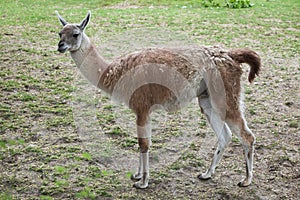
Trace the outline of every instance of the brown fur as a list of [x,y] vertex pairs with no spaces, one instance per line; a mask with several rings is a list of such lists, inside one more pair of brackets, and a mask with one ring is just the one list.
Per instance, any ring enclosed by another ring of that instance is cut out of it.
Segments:
[[129,71],[149,63],[154,64],[160,64],[168,66],[173,68],[183,75],[185,78],[189,79],[190,76],[196,72],[195,66],[186,58],[183,56],[166,49],[154,49],[145,49],[139,52],[132,53],[128,55],[119,58],[112,62],[107,68],[103,74],[101,78],[102,83],[105,88],[109,88],[109,91],[113,92],[112,91],[114,87],[121,77]]
[[[181,74],[188,80],[191,81],[200,70],[207,67],[205,61],[201,60],[203,56],[207,56],[207,59],[211,59],[215,64],[215,66],[220,73],[223,81],[226,92],[226,99],[227,109],[226,117],[229,119],[234,119],[239,117],[239,105],[241,89],[240,79],[243,71],[240,65],[241,63],[245,62],[249,64],[251,68],[249,75],[249,81],[252,82],[254,78],[258,73],[260,69],[260,57],[253,51],[245,49],[240,49],[232,50],[228,52],[218,47],[198,47],[200,48],[188,49],[147,49],[121,57],[114,61],[104,70],[99,83],[99,87],[104,88],[110,93],[113,91],[114,87],[121,77],[129,71],[139,67],[146,63],[163,64],[178,71]],[[174,98],[174,94],[167,88],[163,86],[155,84],[149,84],[143,86],[134,92],[131,98],[129,107],[137,113],[145,112],[149,115],[151,106],[158,104],[163,105],[165,102]],[[203,65],[196,65],[199,63]]]
[[150,146],[150,143],[148,138],[138,138],[138,142],[141,153],[147,153]]
[[249,64],[251,68],[248,78],[248,79],[250,83],[254,80],[255,76],[259,74],[261,66],[261,60],[258,54],[255,52],[251,50],[247,49],[234,49],[229,52],[229,56],[235,61],[239,63],[237,64],[245,63]]

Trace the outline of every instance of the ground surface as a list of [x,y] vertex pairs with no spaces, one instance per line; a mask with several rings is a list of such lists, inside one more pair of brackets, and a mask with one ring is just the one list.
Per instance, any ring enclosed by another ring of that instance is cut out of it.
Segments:
[[[254,7],[247,9],[234,9],[209,7],[205,8],[195,1],[146,3],[146,1],[117,1],[107,4],[96,1],[90,1],[86,4],[76,4],[71,1],[60,2],[30,1],[1,1],[0,60],[0,199],[298,199],[300,192],[300,163],[299,158],[300,136],[299,65],[300,5],[298,0],[276,1],[257,0]],[[98,46],[101,53],[108,59],[147,46],[210,45],[222,45],[228,48],[247,47],[255,50],[262,56],[263,66],[261,74],[252,85],[246,83],[247,65],[243,78],[245,89],[246,118],[257,139],[255,155],[253,184],[245,189],[235,186],[245,174],[242,147],[234,137],[213,179],[206,181],[197,180],[197,176],[209,166],[214,147],[215,140],[212,132],[194,101],[185,109],[172,115],[162,111],[153,115],[153,143],[151,158],[151,178],[150,187],[145,190],[135,190],[129,178],[136,166],[135,162],[138,150],[134,133],[134,115],[123,106],[113,103],[101,92],[90,86],[78,75],[73,62],[68,54],[63,55],[56,52],[56,48],[60,26],[53,12],[58,9],[66,19],[72,22],[80,22],[88,10],[93,12],[92,20],[86,32]]]

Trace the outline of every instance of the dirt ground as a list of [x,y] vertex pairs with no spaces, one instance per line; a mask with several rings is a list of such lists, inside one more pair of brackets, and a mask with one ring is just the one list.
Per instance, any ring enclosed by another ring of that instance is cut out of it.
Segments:
[[[288,50],[284,53],[266,49],[266,45],[248,41],[249,45],[257,48],[263,62],[262,71],[252,85],[246,82],[249,68],[246,64],[243,68],[245,72],[243,76],[246,109],[245,114],[250,128],[256,136],[253,183],[249,187],[241,188],[236,185],[245,176],[245,165],[241,146],[238,139],[234,137],[212,179],[205,181],[198,180],[197,176],[208,168],[214,151],[216,140],[212,131],[200,111],[196,101],[192,102],[187,108],[172,114],[160,111],[152,115],[153,131],[153,144],[151,150],[150,166],[151,178],[149,188],[145,190],[137,190],[132,187],[133,183],[129,178],[136,168],[138,151],[133,114],[123,106],[110,101],[106,95],[86,83],[78,74],[73,62],[68,54],[63,55],[56,53],[57,29],[53,24],[47,34],[47,39],[42,34],[18,39],[30,30],[39,34],[37,27],[5,27],[1,32],[1,55],[0,62],[1,88],[0,171],[0,199],[248,199],[298,199],[300,195],[300,92],[299,82],[300,78],[299,54]],[[109,58],[142,47],[137,38],[141,39],[143,45],[148,46],[147,41],[154,46],[166,45],[171,46],[182,45],[176,42],[181,41],[183,36],[172,31],[168,34],[164,31],[154,33],[150,31],[137,33],[130,31],[122,37],[114,36],[113,44],[95,37],[93,38],[102,53]],[[152,40],[148,38],[159,36],[162,32],[169,37],[164,41]],[[129,39],[134,33],[136,38],[131,44]],[[186,45],[190,45],[190,39],[182,42]],[[22,32],[10,32],[17,29],[26,30]]]

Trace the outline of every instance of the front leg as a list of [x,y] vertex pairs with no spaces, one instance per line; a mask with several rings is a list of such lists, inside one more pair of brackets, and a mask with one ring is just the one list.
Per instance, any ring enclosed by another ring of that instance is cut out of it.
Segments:
[[139,181],[134,184],[134,187],[141,189],[147,188],[148,187],[149,177],[149,148],[151,144],[151,129],[150,125],[149,120],[145,121],[141,126],[139,122],[139,118],[138,117],[137,124],[137,128],[138,142],[140,150],[139,166],[138,171],[138,172],[131,177],[132,180],[137,181]]

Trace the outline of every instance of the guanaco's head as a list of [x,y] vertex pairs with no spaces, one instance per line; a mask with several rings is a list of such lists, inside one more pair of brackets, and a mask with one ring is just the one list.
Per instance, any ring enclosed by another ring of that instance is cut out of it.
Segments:
[[58,44],[58,51],[62,53],[63,53],[69,50],[70,52],[75,51],[79,49],[83,40],[84,30],[88,24],[90,19],[91,14],[90,10],[87,15],[82,21],[80,24],[69,24],[66,20],[61,17],[57,11],[56,12],[59,20],[63,27],[63,29],[59,32],[60,40]]

